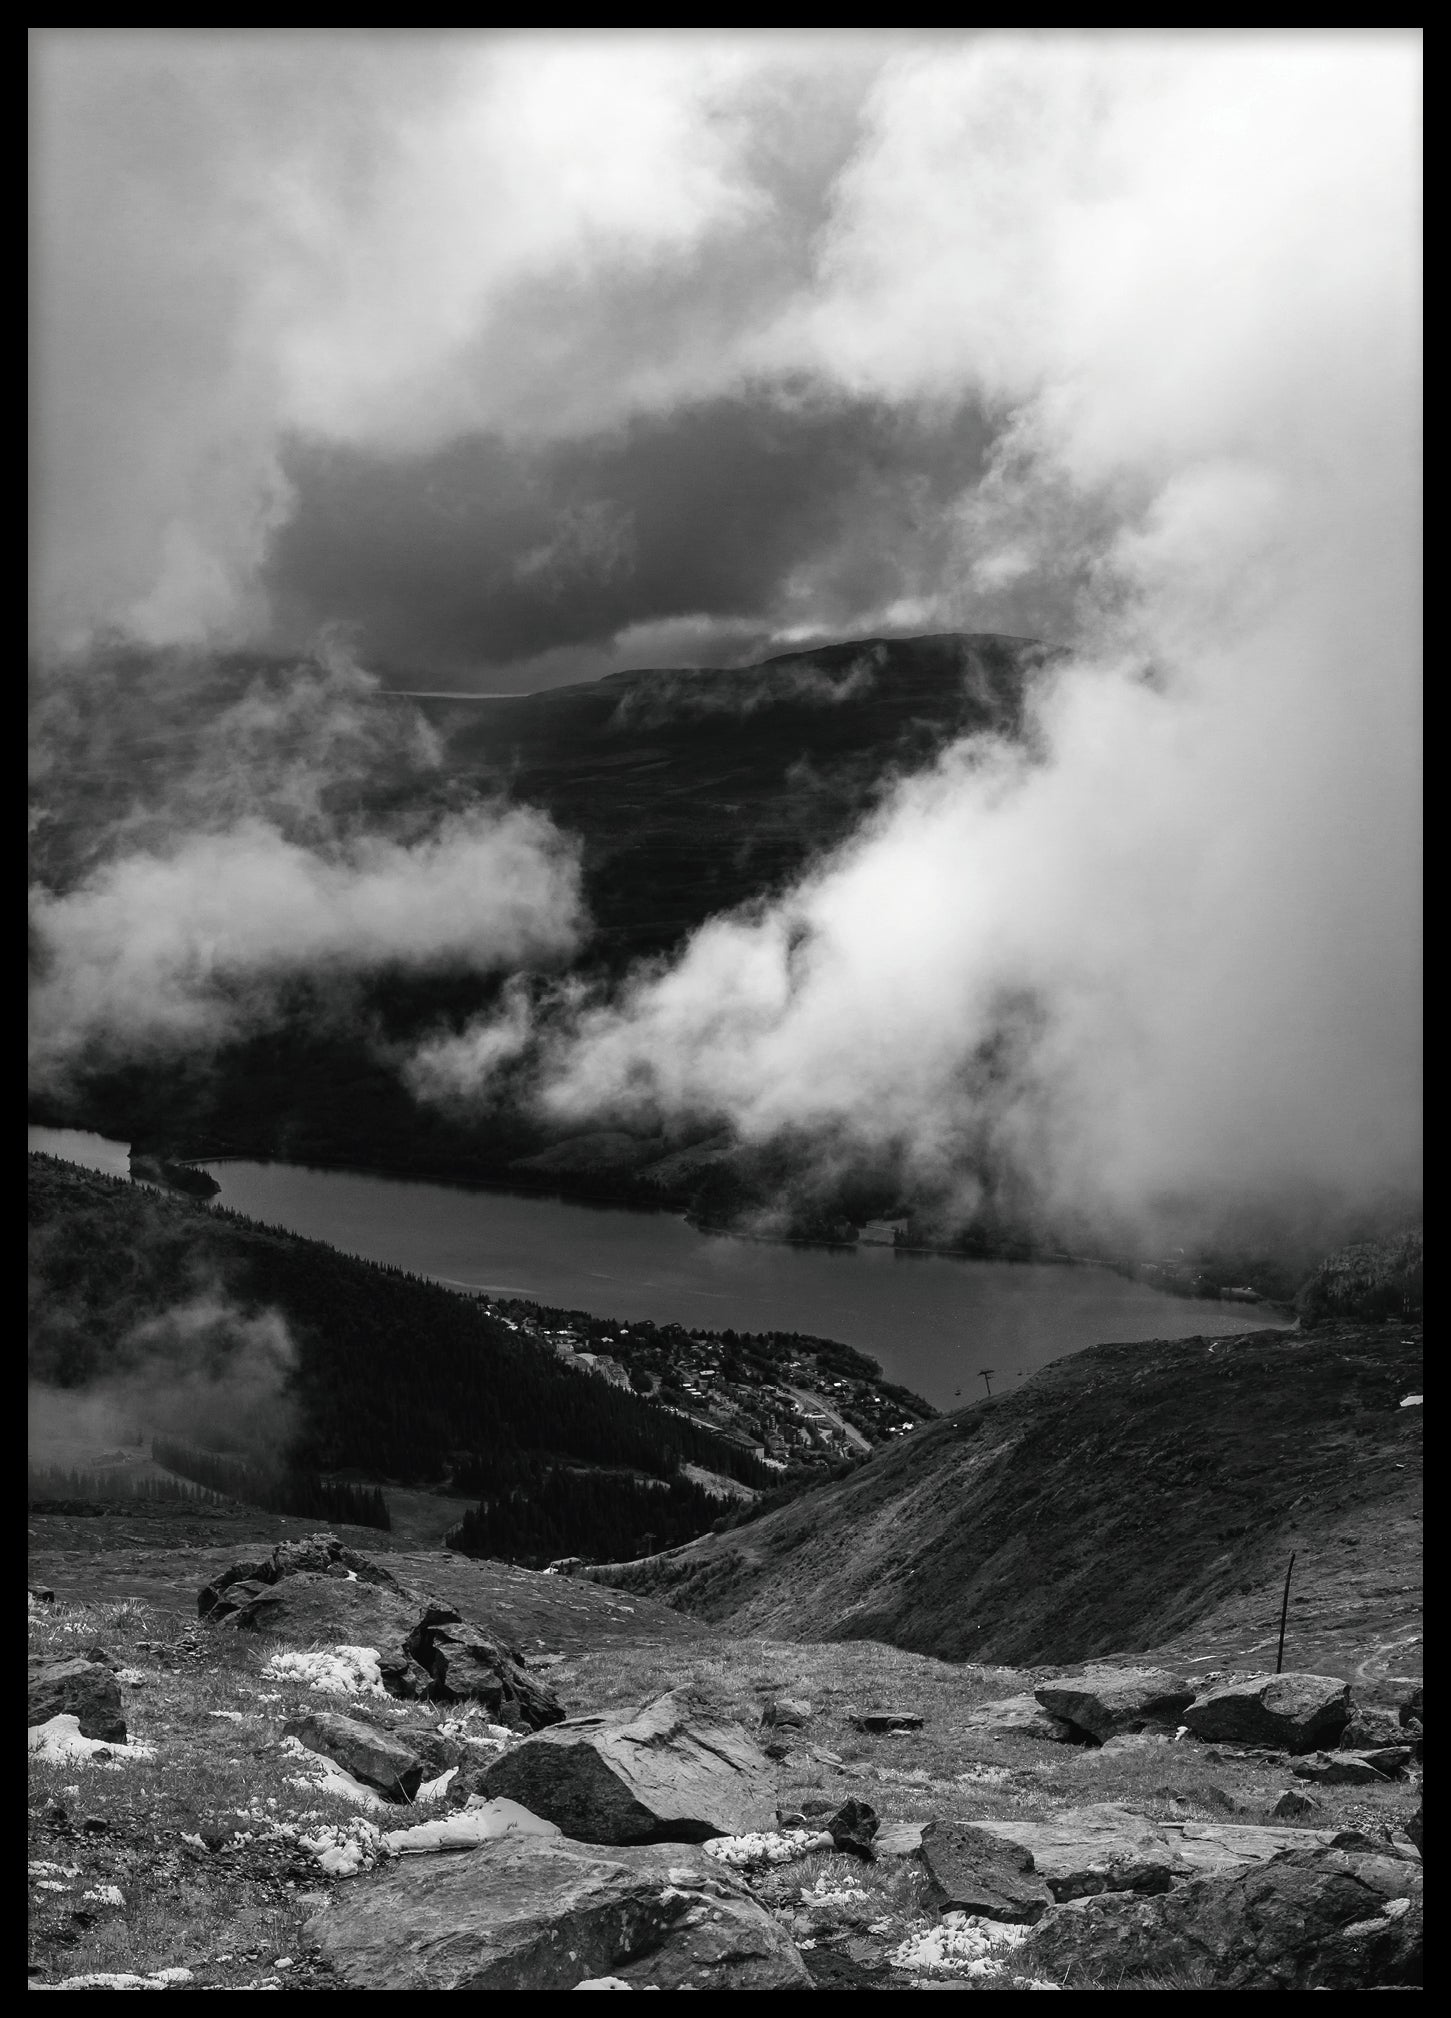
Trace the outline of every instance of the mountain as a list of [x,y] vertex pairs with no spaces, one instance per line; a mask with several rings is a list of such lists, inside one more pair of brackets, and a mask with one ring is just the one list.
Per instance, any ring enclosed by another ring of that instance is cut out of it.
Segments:
[[602,1574],[617,1586],[650,1594],[734,1634],[874,1640],[951,1660],[1029,1665],[1152,1652],[1180,1668],[1272,1664],[1282,1581],[1296,1551],[1286,1665],[1332,1673],[1392,1666],[1420,1672],[1421,1326],[1360,1321],[1312,1331],[1263,1331],[1230,1338],[1098,1345],[1052,1363],[1015,1390],[926,1425],[849,1476],[729,1532]]
[[[853,833],[895,783],[964,735],[1024,736],[1031,687],[1056,654],[1029,639],[952,633],[918,638],[849,640],[731,670],[644,669],[526,696],[461,699],[347,688],[332,715],[320,670],[235,654],[193,664],[117,649],[39,707],[33,876],[53,893],[71,889],[119,839],[135,847],[246,807],[252,773],[274,819],[298,803],[335,820],[410,831],[444,813],[498,800],[541,808],[578,844],[590,930],[573,965],[578,975],[608,984],[637,959],[669,957],[707,919],[777,892]],[[419,1037],[462,1024],[495,1001],[504,977],[392,967],[340,988],[326,972],[290,981],[285,1017],[242,1030],[205,1055],[183,1044],[77,1061],[66,1082],[31,1102],[34,1121],[95,1128],[159,1157],[243,1154],[441,1177],[695,1212],[715,1222],[791,1194],[792,1158],[771,1147],[747,1155],[727,1141],[592,1133],[560,1141],[522,1101],[501,1097],[485,1119],[420,1106],[402,1083],[396,1060]],[[897,1203],[869,1174],[862,1196],[799,1201],[792,1230],[807,1237],[840,1237],[846,1220],[879,1216]],[[420,758],[419,713],[426,717],[437,762]]]
[[590,683],[528,695],[474,701],[420,697],[416,702],[444,739],[449,776],[480,793],[506,789],[514,800],[544,807],[560,827],[582,839],[586,895],[595,926],[584,963],[609,966],[674,949],[707,918],[778,889],[851,833],[897,778],[926,766],[945,745],[968,734],[1021,736],[1032,679],[1055,654],[1034,641],[991,634],[949,633],[915,638],[854,640],[725,670],[659,669],[621,672]]

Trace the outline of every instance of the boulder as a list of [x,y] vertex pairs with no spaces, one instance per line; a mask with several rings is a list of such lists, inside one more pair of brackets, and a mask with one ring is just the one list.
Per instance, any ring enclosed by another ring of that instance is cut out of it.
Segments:
[[[275,1579],[271,1558],[249,1558],[235,1562],[212,1578],[198,1594],[197,1609],[199,1618],[208,1618],[216,1608],[221,1597],[235,1586],[244,1583],[253,1588],[270,1585]],[[237,1609],[234,1604],[228,1606],[228,1610]]]
[[1324,1804],[1311,1795],[1301,1790],[1294,1789],[1283,1792],[1272,1811],[1274,1815],[1287,1821],[1301,1821],[1324,1813]]
[[273,1581],[301,1573],[327,1574],[381,1586],[399,1587],[391,1573],[365,1556],[343,1544],[332,1534],[321,1532],[299,1540],[280,1542],[271,1552],[270,1561]]
[[914,1713],[891,1711],[865,1713],[853,1715],[850,1720],[854,1727],[861,1732],[872,1734],[889,1734],[899,1732],[912,1732],[922,1728],[924,1720],[921,1715]]
[[1303,1673],[1252,1676],[1218,1686],[1201,1695],[1183,1711],[1181,1720],[1196,1737],[1205,1741],[1277,1748],[1301,1755],[1336,1741],[1350,1720],[1353,1708],[1349,1685],[1336,1678]]
[[1327,1785],[1384,1785],[1392,1777],[1359,1754],[1320,1752],[1310,1757],[1297,1759],[1291,1764],[1291,1771],[1298,1778],[1309,1782]]
[[768,1701],[762,1711],[761,1723],[768,1727],[803,1728],[813,1714],[813,1706],[805,1700],[782,1697]]
[[1338,1740],[1338,1749],[1368,1751],[1406,1743],[1405,1730],[1394,1713],[1357,1707]]
[[238,1585],[248,1585],[250,1595],[255,1595],[253,1585],[272,1585],[295,1575],[329,1576],[340,1581],[360,1582],[397,1591],[402,1589],[391,1573],[325,1532],[298,1540],[278,1543],[266,1557],[241,1559],[215,1575],[198,1595],[198,1616],[220,1618],[237,1609],[237,1604],[220,1602]]
[[1054,1742],[1081,1742],[1072,1725],[1048,1712],[1034,1695],[1027,1693],[981,1705],[966,1714],[960,1727],[965,1730],[996,1736],[1026,1736]]
[[1418,1801],[1416,1812],[1407,1825],[1406,1834],[1418,1852],[1423,1852],[1423,1796]]
[[402,1648],[379,1653],[379,1673],[384,1688],[391,1695],[402,1700],[416,1700],[427,1696],[431,1690],[432,1676]]
[[37,1603],[51,1604],[55,1602],[55,1593],[53,1588],[38,1584],[28,1584],[28,1593],[29,1599]]
[[1413,1987],[1421,1983],[1421,1877],[1418,1867],[1397,1859],[1327,1849],[1300,1850],[1245,1871],[1199,1878],[1160,1897],[1100,1897],[1048,1913],[1014,1956],[1015,1970],[1104,1988],[1187,1973],[1199,1987],[1226,1990],[1299,1990]]
[[1196,1692],[1194,1685],[1166,1670],[1101,1668],[1042,1684],[1033,1693],[1043,1708],[1099,1741],[1154,1726],[1177,1727]]
[[1190,1870],[1167,1835],[1151,1820],[1118,1804],[1101,1803],[1034,1818],[979,1819],[974,1826],[980,1831],[1031,1853],[1035,1871],[1058,1902],[1108,1890],[1161,1889],[1174,1876]]
[[386,1799],[397,1802],[412,1802],[425,1775],[424,1763],[413,1750],[394,1736],[356,1718],[321,1710],[284,1723],[284,1735],[295,1737],[309,1750],[328,1757],[362,1783],[377,1790]]
[[1423,1707],[1423,1685],[1418,1685],[1410,1693],[1406,1700],[1398,1707],[1398,1721],[1403,1728],[1407,1728],[1413,1723],[1423,1726],[1424,1722]]
[[122,1713],[120,1684],[109,1666],[82,1658],[34,1663],[28,1674],[27,1726],[43,1725],[58,1715],[75,1716],[80,1736],[110,1743],[126,1743],[128,1731]]
[[775,1816],[776,1780],[770,1761],[745,1731],[684,1691],[667,1693],[637,1713],[624,1712],[568,1719],[515,1745],[488,1767],[481,1782],[485,1794],[510,1798],[559,1824],[568,1836],[590,1843],[698,1842],[717,1836],[771,1830]]
[[1014,1842],[969,1823],[939,1820],[927,1823],[921,1831],[921,1860],[930,1878],[933,1903],[941,1908],[1009,1922],[1035,1922],[1053,1902],[1053,1894],[1036,1871],[1032,1853]]
[[1413,1756],[1412,1746],[1402,1744],[1364,1751],[1359,1756],[1368,1764],[1392,1778],[1405,1777]]
[[923,1844],[926,1824],[905,1822],[881,1826],[873,1839],[874,1858],[918,1856]]
[[873,1841],[879,1826],[877,1814],[867,1803],[851,1798],[842,1804],[829,1818],[824,1825],[837,1851],[868,1861],[873,1857]]
[[342,1644],[367,1646],[397,1654],[427,1608],[425,1599],[410,1596],[397,1586],[376,1585],[315,1572],[298,1572],[269,1585],[253,1578],[224,1591],[208,1621],[236,1631],[257,1632],[299,1645]]
[[536,1730],[562,1721],[565,1713],[555,1694],[527,1671],[516,1648],[465,1622],[448,1607],[430,1605],[404,1641],[404,1651],[430,1678],[429,1695],[437,1701],[479,1701],[494,1722],[510,1727]]
[[409,1859],[352,1884],[306,1926],[305,1936],[319,1945],[343,1987],[362,1990],[563,1990],[612,1975],[636,1990],[798,1990],[812,1987],[803,1962],[787,1936],[740,1882],[705,1856],[686,1860],[679,1848],[587,1849],[580,1844],[507,1834],[460,1856]]

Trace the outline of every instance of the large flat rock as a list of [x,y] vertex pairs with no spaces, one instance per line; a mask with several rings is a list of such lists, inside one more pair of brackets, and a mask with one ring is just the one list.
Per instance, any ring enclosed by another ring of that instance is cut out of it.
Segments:
[[1245,1676],[1227,1681],[1201,1694],[1184,1710],[1182,1720],[1195,1737],[1211,1742],[1226,1742],[1305,1753],[1336,1742],[1352,1718],[1353,1708],[1350,1686],[1336,1677],[1294,1672]]
[[1034,1694],[1024,1693],[977,1706],[962,1717],[959,1728],[992,1736],[1026,1736],[1054,1742],[1074,1742],[1074,1728],[1063,1718],[1051,1714]]
[[1036,1871],[1058,1900],[1081,1896],[1086,1890],[1128,1888],[1123,1882],[1134,1873],[1165,1869],[1186,1875],[1190,1868],[1154,1821],[1115,1803],[1100,1803],[1038,1817],[980,1820],[973,1826],[1031,1853]]
[[777,1776],[772,1762],[740,1725],[728,1721],[684,1691],[668,1693],[638,1712],[571,1718],[516,1745],[488,1767],[480,1786],[485,1795],[506,1797],[555,1822],[572,1838],[591,1843],[699,1842],[718,1835],[733,1835],[774,1828]]
[[594,1977],[621,1976],[631,1987],[691,1990],[793,1990],[813,1987],[791,1940],[739,1882],[706,1857],[674,1846],[600,1850],[565,1842],[511,1834],[449,1858],[417,1857],[350,1885],[306,1926],[348,1988],[363,1990],[569,1990]]
[[1147,1726],[1175,1726],[1196,1692],[1195,1684],[1164,1669],[1098,1667],[1074,1677],[1062,1678],[1040,1685],[1034,1692],[1037,1701],[1052,1715],[1064,1720],[1102,1742],[1119,1734],[1140,1732]]

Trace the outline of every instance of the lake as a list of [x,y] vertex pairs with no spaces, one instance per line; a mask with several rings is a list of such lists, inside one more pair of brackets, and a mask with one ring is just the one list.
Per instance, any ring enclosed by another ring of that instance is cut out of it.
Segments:
[[[676,1216],[275,1163],[223,1162],[206,1165],[222,1187],[217,1203],[254,1218],[445,1283],[628,1320],[647,1319],[715,1330],[794,1331],[838,1339],[874,1357],[889,1377],[945,1409],[983,1392],[981,1369],[991,1369],[993,1391],[1002,1391],[1045,1363],[1095,1342],[1240,1333],[1285,1321],[1250,1307],[1169,1297],[1094,1266],[1023,1265],[898,1253],[885,1246],[838,1250],[781,1245],[702,1234]],[[124,1177],[127,1146],[79,1131],[31,1128],[28,1147]]]

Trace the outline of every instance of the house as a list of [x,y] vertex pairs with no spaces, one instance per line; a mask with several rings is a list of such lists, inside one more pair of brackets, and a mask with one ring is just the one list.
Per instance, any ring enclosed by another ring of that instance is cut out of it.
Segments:
[[860,1244],[880,1244],[890,1246],[907,1242],[909,1222],[905,1219],[875,1219],[869,1221],[860,1229],[858,1240]]

